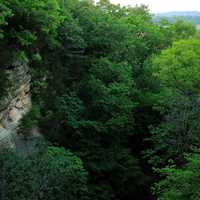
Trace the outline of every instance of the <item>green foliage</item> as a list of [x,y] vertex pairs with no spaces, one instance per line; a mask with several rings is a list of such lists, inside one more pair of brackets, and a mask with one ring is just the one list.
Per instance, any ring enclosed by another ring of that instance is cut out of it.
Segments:
[[[2,71],[12,67],[14,63],[29,65],[32,77],[31,88],[34,103],[30,112],[25,115],[21,122],[20,133],[28,134],[33,127],[38,126],[46,138],[51,142],[74,152],[81,158],[88,173],[88,180],[89,199],[96,200],[131,199],[137,197],[142,199],[146,190],[149,186],[149,166],[146,160],[141,158],[141,151],[147,150],[153,164],[165,165],[172,158],[178,165],[184,161],[184,153],[192,151],[195,147],[199,147],[199,110],[200,44],[196,30],[191,24],[181,21],[172,24],[165,21],[155,24],[146,6],[122,7],[112,4],[107,0],[102,0],[96,4],[89,0],[10,0],[2,1],[0,3],[0,37],[4,39],[0,41],[0,63]],[[21,184],[24,192],[18,198],[31,199],[33,194],[43,195],[46,191],[38,192],[39,175],[50,176],[47,194],[49,199],[65,199],[64,195],[67,193],[67,199],[85,199],[85,193],[81,196],[79,191],[85,192],[86,176],[79,159],[61,149],[51,149],[37,157],[24,158],[14,155],[12,163],[10,156],[6,165],[13,168],[12,174],[16,174],[20,177]],[[6,76],[1,72],[0,83],[0,90],[2,96],[6,83]],[[14,199],[16,194],[19,190],[10,195],[10,199]],[[70,165],[66,163],[64,157],[69,157]],[[17,187],[12,175],[11,178],[14,183],[10,187]],[[61,192],[56,196],[58,187],[61,187]],[[28,174],[29,179],[25,180],[24,172]],[[57,158],[53,161],[49,152]],[[42,196],[37,199],[43,199],[48,198]],[[66,179],[72,175],[74,179]],[[28,172],[28,165],[32,169]],[[154,128],[150,131],[149,126]],[[147,175],[142,171],[147,171]],[[32,174],[36,174],[35,178]]]
[[7,3],[8,7],[12,10],[13,16],[13,20],[17,20],[24,19],[26,20],[14,25],[17,26],[23,23],[24,23],[24,26],[28,26],[28,27],[24,27],[26,32],[26,29],[28,28],[32,31],[35,31],[44,33],[45,35],[53,33],[56,33],[56,30],[60,24],[62,22],[63,18],[60,14],[60,10],[59,6],[58,1],[54,0],[41,1],[37,0],[32,1],[28,0],[23,1],[21,0],[8,0]]
[[[171,44],[171,40],[166,39],[167,31],[161,26],[153,23],[146,7],[126,8],[122,8],[111,4],[107,1],[102,1],[95,6],[89,1],[73,1],[59,3],[60,4],[61,9],[61,13],[65,15],[63,26],[59,28],[58,37],[59,48],[52,51],[46,51],[42,56],[42,64],[33,63],[34,70],[34,80],[33,84],[35,101],[39,102],[44,117],[40,121],[41,128],[47,138],[52,142],[57,143],[66,147],[77,153],[82,159],[89,173],[89,191],[92,199],[120,199],[133,197],[139,193],[143,193],[142,189],[147,180],[140,167],[134,154],[136,147],[131,142],[137,140],[138,127],[141,131],[140,124],[135,124],[135,118],[139,118],[134,114],[138,106],[143,107],[142,102],[146,94],[144,82],[147,83],[149,76],[144,80],[144,63],[151,55],[157,53],[163,48]],[[149,121],[152,113],[148,113]],[[136,179],[140,176],[142,177],[140,181]],[[48,71],[40,70],[45,67]],[[148,125],[144,124],[146,130]],[[128,183],[130,188],[126,188]],[[139,122],[143,120],[137,119]]]
[[158,171],[165,177],[165,178],[155,185],[153,189],[154,193],[157,197],[158,200],[175,200],[173,199],[180,200],[198,200],[200,197],[199,181],[199,177],[200,157],[199,152],[195,152],[197,153],[188,154],[186,157],[187,162],[180,168],[177,167],[172,165],[173,166],[166,167]]
[[11,10],[10,10],[5,2],[2,1],[4,0],[1,0],[0,5],[0,14],[1,12],[0,17],[0,39],[3,39],[4,35],[3,27],[7,25],[7,18],[11,17],[12,15],[12,14]]
[[153,63],[154,69],[154,75],[161,81],[161,85],[167,90],[168,89],[171,91],[178,91],[182,92],[186,94],[194,93],[198,95],[198,85],[199,69],[200,57],[199,59],[200,44],[199,40],[194,38],[187,40],[182,40],[174,43],[172,47],[162,52],[161,55],[156,57]]
[[43,199],[53,200],[62,199],[74,200],[83,199],[87,199],[87,174],[83,168],[81,160],[74,155],[70,152],[63,149],[64,148],[51,147],[46,148],[41,148],[41,150],[28,157],[23,157],[11,152],[10,153],[2,152],[0,158],[1,166],[0,174],[1,178],[0,181],[1,187],[0,194],[3,199],[15,200],[30,199],[28,200]]
[[68,126],[73,128],[76,129],[81,125],[81,116],[84,111],[84,108],[81,101],[76,95],[77,94],[70,93],[72,94],[66,94],[58,99],[56,103],[58,115],[61,121],[62,120],[67,122]]
[[31,45],[35,42],[37,38],[35,34],[36,33],[30,33],[32,32],[26,30],[22,32],[16,33],[16,37],[18,42],[21,46],[23,46],[27,47]]
[[[124,149],[122,146],[118,146],[107,148],[102,148],[93,143],[90,151],[96,149],[96,154],[92,154],[87,156],[87,168],[94,176],[90,181],[89,190],[90,194],[90,198],[95,200],[100,199],[106,200],[115,198],[116,196],[120,199],[127,199],[142,191],[142,189],[147,182],[147,178],[138,165],[138,161],[133,157],[128,149]],[[98,180],[98,185],[94,182]],[[103,177],[100,180],[99,177]]]
[[[40,67],[36,68],[32,68],[31,73],[32,79],[33,81],[31,83],[32,95],[35,101],[35,99],[37,99],[37,103],[40,104],[44,103],[43,102],[41,99],[42,94],[45,93],[46,90],[48,86],[47,79],[51,77],[48,76],[50,76],[49,71],[47,69]],[[40,56],[41,55],[36,55],[37,58],[39,56],[39,60],[40,60]],[[37,59],[34,61],[40,66],[37,61]]]
[[200,140],[199,134],[200,128],[199,124],[200,116],[199,103],[193,98],[187,97],[180,94],[176,96],[173,96],[168,104],[168,109],[166,114],[162,122],[156,127],[152,128],[152,136],[151,140],[154,146],[152,150],[147,153],[150,158],[150,162],[155,166],[157,165],[161,165],[168,163],[172,159],[177,163],[181,163],[184,159],[184,154],[187,152],[191,152],[194,148],[199,148]]
[[21,121],[20,125],[19,130],[18,132],[24,134],[24,136],[28,135],[33,128],[38,126],[38,123],[41,117],[41,114],[40,109],[38,105],[32,105],[32,107],[30,111],[26,114],[25,114],[21,120]]
[[[58,33],[58,29],[63,21],[65,17],[61,15],[60,7],[58,1],[56,0],[41,1],[37,0],[24,0],[26,1],[18,0],[9,0],[0,2],[0,6],[3,11],[1,14],[1,20],[0,24],[1,28],[1,36],[5,31],[4,39],[1,43],[12,52],[18,51],[23,53],[27,58],[31,59],[31,55],[34,53],[38,53],[43,47],[42,41],[44,41],[49,47],[53,48],[57,43],[55,39]],[[14,41],[11,44],[10,41]]]
[[174,40],[184,39],[188,39],[189,37],[194,36],[197,32],[196,28],[193,24],[186,21],[181,20],[177,20],[176,22],[172,24],[170,28],[173,36],[172,36]]
[[152,135],[151,140],[153,144],[153,148],[148,153],[151,159],[150,160],[153,165],[162,165],[167,163],[171,159],[175,160],[178,163],[182,162],[184,153],[189,152],[195,147],[199,147],[199,126],[198,124],[200,111],[199,110],[199,91],[198,87],[199,81],[199,54],[200,44],[198,39],[193,38],[186,40],[181,40],[173,44],[172,47],[162,51],[161,54],[153,57],[152,66],[152,71],[154,79],[158,82],[157,90],[153,96],[155,109],[161,112],[163,116],[163,118],[159,126],[157,123],[152,130]]
[[91,112],[96,113],[99,119],[99,121],[103,123],[102,125],[109,130],[120,131],[120,128],[124,130],[129,128],[133,122],[132,116],[132,110],[134,109],[135,105],[134,101],[130,98],[136,93],[135,84],[132,77],[131,67],[126,63],[115,63],[110,61],[106,58],[100,58],[97,62],[93,64],[89,71],[90,75],[89,80],[87,80],[86,89],[88,90],[87,94],[90,100],[90,106]]

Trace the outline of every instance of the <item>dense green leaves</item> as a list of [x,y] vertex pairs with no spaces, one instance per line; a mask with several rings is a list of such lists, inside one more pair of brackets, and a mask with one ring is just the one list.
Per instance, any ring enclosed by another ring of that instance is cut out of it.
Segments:
[[154,73],[157,78],[160,79],[162,85],[166,88],[166,87],[170,89],[171,90],[177,90],[184,93],[198,92],[199,73],[200,59],[199,55],[200,51],[200,43],[198,39],[190,39],[188,40],[182,40],[174,43],[172,47],[168,49],[163,51],[161,55],[156,58],[155,59],[153,65],[155,69],[154,68]]
[[12,12],[11,11],[6,4],[2,3],[4,2],[2,0],[0,3],[0,9],[1,13],[0,18],[0,38],[1,40],[4,36],[4,32],[3,30],[4,26],[8,25],[7,24],[7,19],[12,16]]
[[72,153],[61,148],[49,147],[46,150],[43,146],[40,151],[34,153],[29,157],[24,157],[17,155],[14,153],[10,153],[2,152],[0,158],[1,165],[0,176],[1,176],[0,183],[1,186],[0,193],[2,199],[17,200],[28,199],[30,200],[41,199],[45,200],[46,199],[54,200],[59,199],[75,200],[82,199],[87,199],[87,174],[83,168],[81,160],[74,155]]
[[[150,187],[151,178],[154,174],[150,171],[152,166],[164,166],[173,160],[176,164],[181,165],[185,162],[184,154],[192,151],[199,146],[200,116],[199,104],[200,50],[199,36],[195,28],[187,22],[179,21],[172,23],[165,21],[154,23],[147,7],[143,6],[129,7],[122,7],[112,4],[106,0],[102,0],[96,4],[89,0],[0,0],[0,65],[2,72],[0,76],[0,95],[5,94],[7,83],[5,73],[6,69],[12,70],[14,63],[29,65],[32,77],[31,88],[34,103],[32,108],[21,121],[19,132],[25,134],[30,133],[33,127],[38,126],[45,138],[54,144],[74,152],[80,159],[62,148],[55,148],[51,147],[45,152],[25,158],[10,153],[7,160],[2,160],[2,181],[8,188],[2,194],[7,195],[7,199],[34,199],[34,195],[39,195],[36,199],[68,199],[72,200],[88,198],[94,200],[134,199],[135,197],[146,200],[150,196],[145,194]],[[86,173],[82,166],[82,161],[88,174],[88,182],[86,183]],[[145,152],[148,159],[142,159],[141,152]],[[166,179],[166,185],[170,184],[170,180]],[[159,196],[165,195],[160,191]],[[88,186],[88,197],[86,194]]]
[[155,186],[153,190],[156,195],[158,198],[158,200],[171,200],[175,199],[180,200],[197,200],[200,198],[199,181],[199,176],[200,158],[199,152],[194,153],[186,155],[187,163],[182,166],[181,168],[177,168],[176,166],[171,166],[161,169],[160,172],[165,178],[157,184]]
[[112,129],[116,131],[122,129],[126,129],[133,122],[131,115],[133,109],[136,103],[133,98],[134,93],[136,93],[135,85],[132,76],[131,67],[126,63],[116,63],[112,62],[105,58],[100,58],[97,62],[93,64],[89,71],[90,75],[89,79],[86,85],[88,91],[87,95],[90,99],[90,109],[92,109],[92,112],[97,114],[100,121],[104,124],[105,128]]
[[159,162],[166,162],[166,159],[174,159],[180,162],[183,158],[183,154],[190,151],[199,144],[199,110],[199,69],[200,63],[199,56],[200,44],[198,39],[191,39],[187,40],[181,40],[174,43],[172,47],[165,50],[158,56],[153,59],[153,75],[160,83],[159,93],[155,94],[155,108],[164,114],[163,120],[159,126],[152,131],[152,139],[154,144],[155,158],[157,158],[159,154],[161,159]]
[[32,106],[29,112],[24,115],[20,123],[18,132],[24,134],[24,136],[28,136],[33,128],[37,127],[38,125],[38,123],[41,117],[40,109],[38,105],[32,105]]
[[[63,21],[64,21],[64,17],[61,13],[59,4],[57,0],[40,1],[36,0],[32,1],[28,0],[24,1],[18,0],[9,0],[7,1],[2,1],[0,6],[3,11],[1,14],[1,23],[0,21],[1,29],[1,34],[3,38],[1,41],[1,45],[5,46],[10,50],[10,54],[16,54],[14,59],[17,60],[18,58],[18,54],[22,54],[31,60],[31,56],[37,53],[40,53],[41,49],[45,46],[44,42],[45,40],[47,45],[51,48],[58,44],[55,38],[58,32],[58,29]],[[2,35],[5,31],[6,34]]]

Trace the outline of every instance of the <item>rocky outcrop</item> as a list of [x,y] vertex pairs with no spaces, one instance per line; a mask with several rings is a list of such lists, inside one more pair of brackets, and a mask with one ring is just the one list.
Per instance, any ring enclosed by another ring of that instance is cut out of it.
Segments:
[[29,69],[27,65],[22,65],[18,63],[15,63],[6,73],[8,77],[9,86],[7,90],[7,95],[0,100],[0,148],[3,147],[13,147],[15,146],[14,139],[13,139],[16,133],[16,130],[22,116],[30,109],[31,105],[30,84],[30,82],[31,78],[29,73]]

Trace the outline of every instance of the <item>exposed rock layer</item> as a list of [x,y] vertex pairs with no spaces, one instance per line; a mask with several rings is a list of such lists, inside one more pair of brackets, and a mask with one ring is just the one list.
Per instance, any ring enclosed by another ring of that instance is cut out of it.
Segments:
[[29,73],[29,68],[25,65],[21,65],[17,63],[15,63],[12,69],[7,71],[9,86],[7,90],[7,94],[5,98],[1,98],[0,105],[0,148],[5,147],[14,147],[15,145],[14,140],[16,132],[17,127],[22,117],[30,108],[31,107],[30,82],[31,79]]

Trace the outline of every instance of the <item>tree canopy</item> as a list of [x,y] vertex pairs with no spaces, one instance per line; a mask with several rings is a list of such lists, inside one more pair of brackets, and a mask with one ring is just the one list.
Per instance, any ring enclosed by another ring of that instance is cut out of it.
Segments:
[[[192,180],[196,163],[199,159],[195,150],[200,148],[199,126],[200,114],[199,106],[200,48],[199,33],[193,25],[187,22],[179,20],[174,23],[165,20],[155,23],[151,14],[146,6],[124,7],[112,4],[107,0],[100,0],[97,4],[90,0],[0,0],[0,97],[6,97],[10,85],[6,75],[17,65],[27,65],[32,78],[31,83],[32,108],[21,120],[18,132],[28,137],[32,128],[39,127],[41,134],[51,144],[40,152],[27,157],[23,157],[15,153],[2,154],[0,159],[1,163],[0,167],[2,200],[53,199],[129,200],[135,198],[149,200],[153,199],[150,189],[153,183],[157,182],[155,198],[172,200],[192,198],[186,191],[187,185],[192,182],[188,190],[197,184],[198,180]],[[168,170],[167,176],[160,176],[153,171],[154,167]],[[173,162],[178,168],[165,168]],[[185,185],[179,189],[180,181],[186,181]],[[192,161],[185,158],[185,154],[191,155]],[[167,189],[163,190],[166,185]]]

